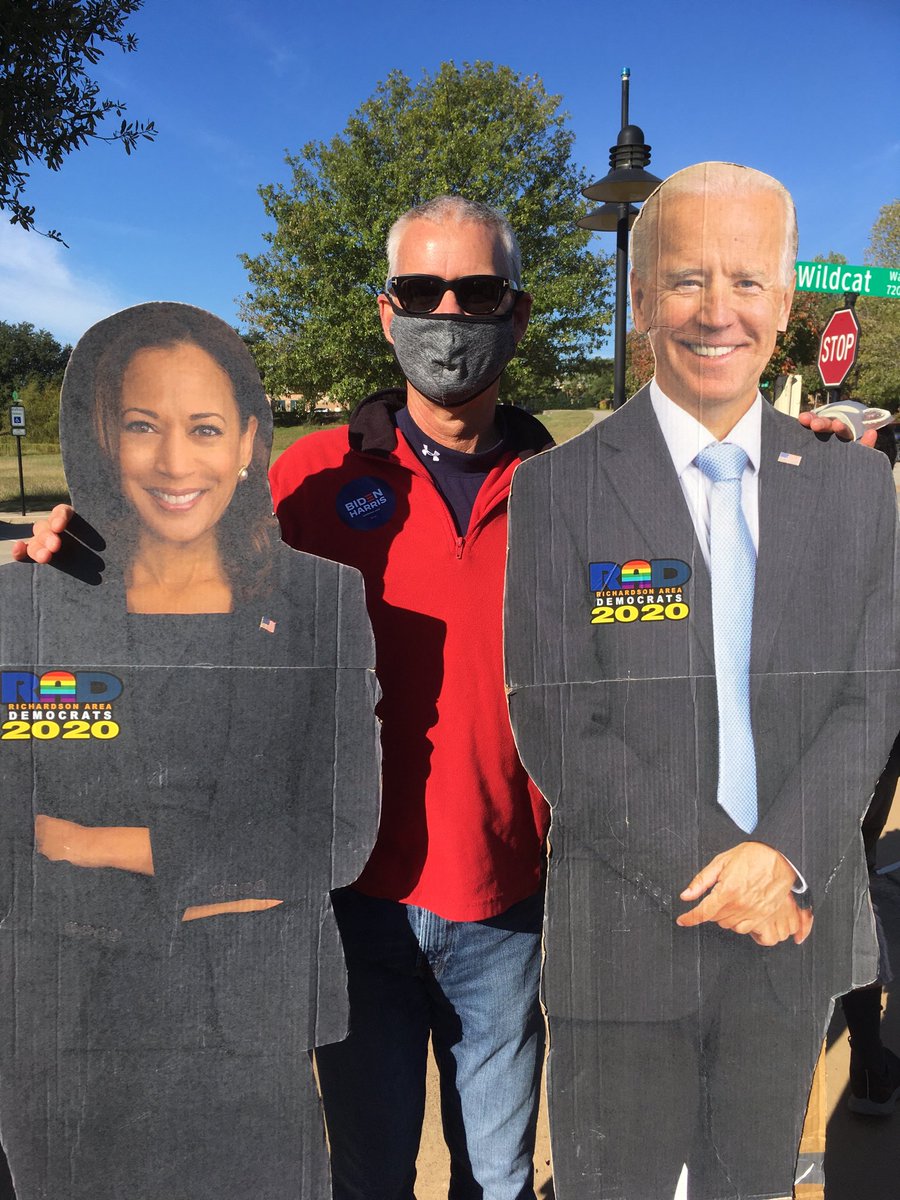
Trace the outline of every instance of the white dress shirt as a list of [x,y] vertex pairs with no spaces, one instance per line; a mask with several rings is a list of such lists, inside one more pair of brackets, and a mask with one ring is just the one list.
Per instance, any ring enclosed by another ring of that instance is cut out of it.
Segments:
[[[718,440],[688,412],[671,401],[662,391],[654,378],[650,384],[650,399],[680,483],[707,566],[709,566],[709,509],[712,480],[697,467],[694,461],[698,453]],[[742,508],[755,549],[759,547],[758,473],[761,456],[761,427],[762,397],[758,394],[750,408],[722,441],[738,445],[745,451],[749,460],[742,477]]]

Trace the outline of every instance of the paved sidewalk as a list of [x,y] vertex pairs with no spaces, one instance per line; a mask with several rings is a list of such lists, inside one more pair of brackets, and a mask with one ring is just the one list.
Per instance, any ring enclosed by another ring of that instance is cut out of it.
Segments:
[[34,522],[49,516],[49,511],[30,511],[24,517],[17,513],[0,512],[0,565],[11,562],[11,547],[13,542],[25,536],[29,536]]

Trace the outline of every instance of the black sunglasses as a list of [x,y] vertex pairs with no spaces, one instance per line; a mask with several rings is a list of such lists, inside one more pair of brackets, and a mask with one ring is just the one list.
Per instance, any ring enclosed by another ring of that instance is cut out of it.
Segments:
[[471,275],[448,281],[436,275],[418,274],[392,276],[387,281],[387,291],[395,297],[402,311],[415,315],[427,314],[435,311],[447,290],[452,291],[462,311],[470,315],[488,315],[494,313],[508,292],[519,293],[519,285],[515,281],[491,275]]

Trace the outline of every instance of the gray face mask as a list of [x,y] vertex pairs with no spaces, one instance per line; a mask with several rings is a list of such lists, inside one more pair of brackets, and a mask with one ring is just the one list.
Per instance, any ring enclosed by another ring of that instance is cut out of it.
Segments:
[[450,314],[412,316],[395,310],[391,330],[396,357],[405,378],[426,398],[444,407],[458,407],[477,396],[497,380],[515,353],[516,344],[510,312],[500,317],[474,317]]

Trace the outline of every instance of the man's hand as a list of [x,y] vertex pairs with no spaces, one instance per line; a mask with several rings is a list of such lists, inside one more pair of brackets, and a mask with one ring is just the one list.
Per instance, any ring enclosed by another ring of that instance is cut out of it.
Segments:
[[812,928],[813,916],[811,911],[799,908],[792,894],[785,900],[782,907],[772,920],[763,924],[749,935],[759,946],[771,947],[792,937],[796,945],[800,945],[808,936]]
[[89,826],[39,813],[35,818],[34,834],[36,851],[53,862],[70,862],[74,866],[89,868],[109,867],[147,875],[154,875],[151,843],[148,829],[144,827]]
[[[769,846],[759,842],[743,842],[713,858],[694,878],[679,897],[686,901],[695,901],[703,897],[700,903],[677,918],[676,923],[682,927],[690,927],[709,921],[734,932],[771,938],[788,921],[789,911],[784,904],[788,899],[796,910],[791,890],[796,882],[795,870],[780,853]],[[803,930],[798,926],[788,929],[788,936],[794,936]]]
[[62,547],[61,535],[69,524],[74,514],[74,510],[70,505],[60,504],[55,506],[47,520],[35,522],[31,538],[15,541],[11,548],[12,557],[16,561],[30,561],[41,564],[48,564]]
[[[808,428],[815,433],[835,434],[840,440],[853,441],[853,435],[846,423],[838,419],[821,417],[812,412],[804,412],[799,415],[798,420],[800,424]],[[859,439],[859,443],[873,449],[877,438],[877,431],[869,429]]]
[[77,865],[85,865],[82,860],[90,856],[86,828],[73,822],[40,814],[35,817],[35,847],[38,853],[52,861],[67,861]]
[[241,900],[186,907],[181,919],[182,923],[228,913],[241,913],[262,911],[284,903],[279,899],[257,899],[250,898]]

